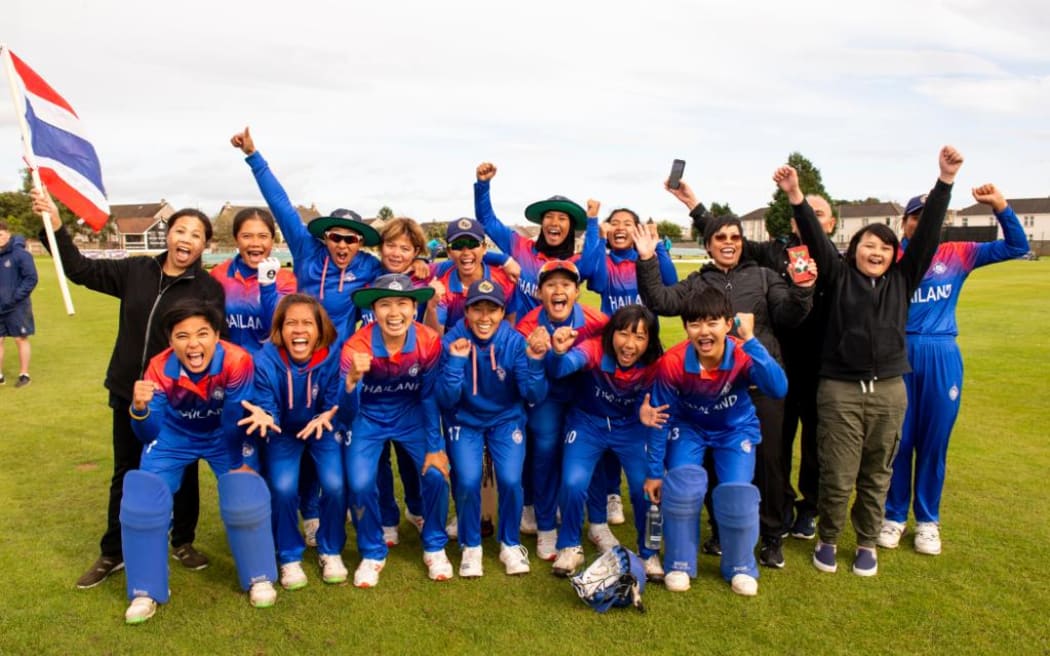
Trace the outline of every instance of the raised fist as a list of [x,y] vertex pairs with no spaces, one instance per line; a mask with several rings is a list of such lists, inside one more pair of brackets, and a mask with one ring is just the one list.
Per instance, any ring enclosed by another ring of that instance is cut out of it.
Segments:
[[750,339],[754,336],[754,313],[737,313],[735,317],[736,333],[741,340],[746,341]]
[[256,150],[253,140],[250,134],[250,129],[246,126],[243,132],[238,133],[231,137],[231,144],[242,151],[247,156],[252,155]]
[[156,386],[154,382],[147,380],[136,380],[133,387],[133,394],[132,405],[136,411],[141,412],[145,410],[148,405],[152,400]]
[[962,154],[950,145],[946,145],[940,150],[938,162],[940,171],[940,179],[944,182],[950,184],[954,182],[954,179],[964,160]]
[[997,189],[995,184],[987,183],[973,189],[972,193],[975,200],[980,203],[991,206],[996,213],[1003,211],[1007,207],[1007,203],[1001,192]]
[[587,217],[597,217],[600,209],[600,201],[592,199],[588,199],[587,204]]
[[470,354],[471,343],[467,338],[459,338],[449,344],[449,351],[450,355],[460,357],[465,357]]
[[368,353],[355,352],[351,352],[351,362],[350,369],[347,376],[347,390],[350,391],[370,369],[373,356]]
[[794,205],[799,205],[804,200],[804,196],[801,191],[797,171],[792,167],[787,164],[776,169],[773,176],[773,180],[778,186],[788,197],[790,203]]
[[476,170],[477,181],[489,181],[495,176],[497,169],[495,165],[489,162],[484,162],[479,164]]
[[569,326],[563,326],[556,329],[551,337],[551,345],[556,354],[564,354],[572,347],[575,342],[578,332]]
[[551,339],[549,334],[546,329],[541,326],[537,326],[526,338],[527,344],[527,356],[534,359],[542,359],[550,349],[551,345]]
[[260,286],[266,286],[274,284],[281,266],[279,259],[271,256],[264,259],[260,262],[257,268],[257,272],[258,282]]

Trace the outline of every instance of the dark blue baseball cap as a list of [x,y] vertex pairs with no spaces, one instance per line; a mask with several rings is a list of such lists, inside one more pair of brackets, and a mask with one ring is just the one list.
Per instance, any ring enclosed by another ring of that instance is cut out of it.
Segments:
[[474,219],[465,217],[448,222],[446,233],[446,241],[451,242],[456,239],[464,237],[472,238],[484,243],[485,239],[485,232],[481,223]]
[[905,216],[919,214],[924,208],[927,198],[927,194],[923,194],[914,197],[909,200],[906,206],[904,213]]
[[488,301],[493,303],[502,308],[505,307],[505,298],[503,290],[500,286],[487,279],[483,279],[472,283],[468,289],[466,296],[465,305],[468,307],[473,304],[483,301]]

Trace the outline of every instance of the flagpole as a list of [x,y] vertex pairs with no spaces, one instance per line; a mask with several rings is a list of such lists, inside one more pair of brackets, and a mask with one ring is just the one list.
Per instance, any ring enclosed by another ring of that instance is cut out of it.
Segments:
[[[31,138],[26,120],[19,102],[20,95],[15,80],[15,73],[9,49],[0,44],[0,58],[3,59],[16,116],[19,122],[24,148],[24,155],[30,168],[33,186],[38,192],[44,192],[31,147]],[[59,252],[49,212],[42,212],[41,216],[50,249],[66,311],[71,317],[75,312],[61,258]]]

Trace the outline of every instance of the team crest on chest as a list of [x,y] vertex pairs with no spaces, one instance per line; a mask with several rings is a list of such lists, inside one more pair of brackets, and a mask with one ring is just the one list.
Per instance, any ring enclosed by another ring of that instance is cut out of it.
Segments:
[[352,272],[346,271],[343,276],[343,281],[347,282],[351,282],[356,280],[356,275]]
[[254,448],[250,442],[242,442],[242,456],[246,458],[251,457],[255,452]]
[[932,269],[935,274],[940,275],[944,274],[947,270],[946,263],[938,261],[933,265]]
[[752,444],[750,440],[743,440],[740,444],[741,449],[743,453],[751,453],[752,449]]
[[224,388],[220,387],[216,387],[211,394],[212,398],[217,401],[220,401],[224,399]]
[[496,368],[495,372],[498,378],[501,382],[505,380],[506,376],[506,370],[500,366]]
[[418,376],[420,369],[419,363],[415,363],[411,365],[408,371],[408,375],[412,377]]

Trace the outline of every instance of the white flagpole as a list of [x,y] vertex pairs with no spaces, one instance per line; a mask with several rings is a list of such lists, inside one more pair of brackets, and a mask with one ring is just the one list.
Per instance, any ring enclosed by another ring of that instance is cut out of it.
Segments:
[[[3,60],[9,83],[15,113],[19,122],[24,148],[24,155],[30,168],[34,188],[39,191],[43,190],[42,185],[31,148],[31,138],[26,120],[19,102],[20,94],[15,79],[15,72],[9,49],[0,44],[0,56]],[[75,312],[63,266],[59,253],[51,220],[50,213],[44,212],[41,216],[55,268],[67,315],[73,316]]]

